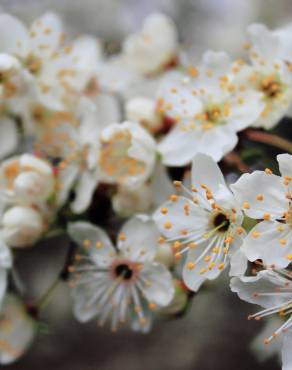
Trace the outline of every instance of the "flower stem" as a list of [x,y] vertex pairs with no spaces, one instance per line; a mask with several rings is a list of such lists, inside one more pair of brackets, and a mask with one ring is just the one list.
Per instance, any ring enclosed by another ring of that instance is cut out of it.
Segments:
[[289,153],[292,153],[292,142],[289,141],[283,138],[276,135],[261,131],[250,129],[249,129],[245,131],[245,136],[250,140],[262,143],[273,146],[282,150]]
[[250,169],[248,165],[241,159],[239,154],[233,151],[234,152],[231,152],[226,155],[225,154],[224,160],[227,164],[235,167],[241,172],[243,173],[250,172]]
[[36,305],[39,311],[45,308],[49,302],[54,293],[58,287],[60,282],[59,275],[55,280],[49,287],[48,289],[44,294],[39,300]]

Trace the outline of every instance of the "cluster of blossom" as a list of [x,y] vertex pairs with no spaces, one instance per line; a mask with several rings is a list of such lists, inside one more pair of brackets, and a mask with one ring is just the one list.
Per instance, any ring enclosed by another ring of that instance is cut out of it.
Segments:
[[[77,251],[69,265],[65,267],[70,275],[68,285],[72,292],[74,315],[81,323],[96,318],[101,326],[108,320],[113,331],[126,322],[133,330],[148,332],[155,317],[183,313],[193,292],[197,292],[205,281],[215,279],[230,265],[231,288],[241,299],[264,306],[264,310],[250,317],[257,319],[275,313],[286,320],[265,342],[283,332],[283,370],[291,369],[292,277],[289,268],[292,258],[292,156],[288,154],[277,155],[281,176],[275,176],[270,169],[243,174],[232,186],[227,184],[217,163],[235,148],[238,142],[238,132],[253,127],[267,130],[273,128],[285,116],[289,116],[292,99],[292,26],[271,31],[259,24],[251,25],[246,33],[249,40],[245,45],[249,58],[232,61],[225,52],[207,51],[195,67],[179,45],[177,31],[172,21],[164,14],[153,14],[146,19],[139,31],[126,37],[118,53],[113,54],[100,40],[88,35],[67,42],[59,16],[49,11],[27,28],[20,20],[7,14],[0,14],[0,89],[1,99],[0,134],[0,309],[0,364],[7,364],[19,358],[30,345],[37,329],[37,316],[32,314],[25,299],[10,282],[13,278],[13,255],[18,249],[34,245],[62,226]],[[115,220],[123,224],[117,233],[115,221],[108,234],[87,216],[98,191],[110,199]],[[167,167],[184,167],[185,176],[172,182]],[[251,230],[246,230],[244,221],[248,218],[256,220]],[[66,225],[59,225],[61,216],[66,219]]]

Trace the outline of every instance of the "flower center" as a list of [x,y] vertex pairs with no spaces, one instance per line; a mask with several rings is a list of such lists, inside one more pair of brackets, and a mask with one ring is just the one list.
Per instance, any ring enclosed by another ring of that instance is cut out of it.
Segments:
[[25,64],[27,68],[30,72],[31,74],[36,75],[40,72],[42,65],[42,60],[39,58],[38,58],[31,54],[32,55],[29,55],[25,62]]
[[262,80],[260,86],[261,91],[265,94],[267,98],[272,99],[277,98],[282,92],[282,84],[278,81],[276,80],[275,76],[268,76]]
[[127,264],[123,263],[118,265],[115,268],[115,273],[117,277],[120,277],[125,280],[129,280],[131,279],[133,275],[133,271]]
[[219,214],[216,214],[213,220],[213,224],[216,229],[217,227],[217,231],[222,232],[226,232],[229,228],[230,224],[230,220],[229,219],[226,215],[222,213],[217,213]]
[[128,152],[131,146],[131,142],[132,138],[130,132],[127,131],[123,132],[118,132],[112,136],[109,140],[102,142],[102,146],[99,163],[101,167],[105,174],[116,179],[118,181],[122,182],[128,177],[137,175],[143,173],[145,169],[144,163],[136,159],[129,156]]

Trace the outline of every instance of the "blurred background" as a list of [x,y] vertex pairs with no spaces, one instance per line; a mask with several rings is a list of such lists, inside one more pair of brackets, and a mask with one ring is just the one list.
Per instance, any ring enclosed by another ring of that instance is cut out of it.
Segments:
[[[247,322],[246,318],[249,313],[254,312],[256,308],[241,301],[229,291],[227,276],[222,276],[219,280],[203,288],[199,295],[194,297],[192,306],[185,317],[170,321],[164,320],[157,322],[151,333],[147,335],[138,334],[127,331],[112,333],[106,328],[98,328],[94,322],[83,325],[76,322],[72,316],[70,295],[65,284],[59,287],[54,297],[43,313],[42,318],[49,326],[49,333],[39,333],[30,351],[17,363],[9,366],[11,370],[64,370],[114,370],[118,369],[137,370],[219,370],[238,369],[269,370],[281,369],[276,356],[260,362],[249,349],[250,344],[263,328],[264,322]],[[68,32],[74,35],[82,33],[90,33],[109,41],[119,42],[127,34],[139,28],[143,19],[152,12],[161,11],[172,17],[177,24],[181,40],[187,47],[192,46],[192,51],[196,59],[205,49],[225,50],[235,57],[240,55],[246,27],[251,22],[263,22],[272,27],[280,26],[292,21],[292,0],[117,0],[0,0],[0,10],[8,11],[24,20],[29,22],[46,10],[58,11],[64,19]],[[17,257],[16,265],[32,299],[40,296],[47,288],[61,269],[69,241],[59,238],[38,246],[28,252],[22,253]],[[269,348],[263,345],[263,351]]]

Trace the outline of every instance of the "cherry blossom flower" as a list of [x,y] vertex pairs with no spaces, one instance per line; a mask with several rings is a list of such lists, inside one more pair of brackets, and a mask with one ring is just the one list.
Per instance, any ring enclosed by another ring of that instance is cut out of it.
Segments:
[[292,249],[291,196],[292,162],[292,156],[288,154],[277,155],[281,176],[273,175],[269,169],[265,171],[255,171],[251,174],[243,174],[237,182],[231,186],[232,189],[238,201],[248,217],[261,220],[249,233],[245,239],[242,247],[242,251],[250,261],[261,259],[265,265],[272,265],[278,268],[283,268],[289,265],[292,260]]
[[264,341],[264,343],[268,344],[279,335],[283,334],[282,358],[283,364],[282,370],[289,370],[291,367],[291,349],[292,333],[291,329],[292,321],[291,313],[292,295],[292,284],[291,273],[286,270],[262,270],[254,277],[234,277],[231,281],[231,287],[232,291],[237,293],[240,298],[248,302],[262,306],[264,309],[254,314],[249,316],[249,318],[259,320],[270,315],[279,315],[279,318],[283,319],[282,325],[267,337]]
[[250,44],[248,44],[251,65],[244,65],[239,72],[237,77],[241,85],[248,89],[253,89],[263,94],[263,99],[264,107],[259,117],[254,124],[255,127],[262,127],[266,129],[271,129],[286,115],[290,115],[292,96],[292,79],[291,66],[289,61],[285,60],[285,54],[280,36],[274,31],[269,31],[264,25],[258,24],[254,24],[248,27],[248,33],[250,40]]
[[182,166],[188,164],[198,152],[204,153],[211,156],[215,161],[219,161],[222,157],[234,148],[238,140],[236,133],[244,129],[254,123],[263,109],[263,104],[260,100],[263,94],[247,89],[242,91],[234,85],[233,63],[225,52],[213,52],[209,51],[204,54],[199,67],[189,66],[186,73],[174,73],[165,79],[158,94],[158,102],[161,112],[173,119],[176,123],[173,129],[159,144],[158,149],[162,156],[163,164],[171,166]]
[[186,251],[187,255],[183,270],[183,277],[186,284],[191,290],[197,291],[205,280],[217,278],[222,270],[226,268],[231,260],[231,275],[244,273],[246,266],[246,260],[239,249],[244,231],[241,225],[243,216],[239,206],[234,196],[226,184],[220,169],[210,157],[204,154],[197,154],[193,162],[192,171],[192,190],[187,190],[181,182],[175,182],[178,189],[185,192],[186,196],[172,194],[170,200],[163,204],[154,214],[154,218],[161,232],[166,238],[161,241],[172,243],[173,247],[177,252],[176,256],[180,258]]
[[96,67],[101,54],[99,46],[96,39],[86,36],[81,37],[75,40],[72,44],[64,45],[64,35],[62,23],[58,15],[52,12],[47,12],[38,19],[34,21],[29,29],[18,19],[8,14],[2,13],[0,16],[0,52],[10,54],[18,58],[22,66],[31,85],[31,95],[41,103],[52,109],[62,110],[67,106],[72,104],[72,99],[74,95],[81,92],[85,89],[91,78],[95,77]]
[[83,249],[87,253],[76,256],[77,266],[73,266],[70,270],[73,274],[71,284],[73,288],[72,293],[74,300],[74,313],[78,320],[85,322],[97,316],[100,325],[104,324],[107,319],[111,321],[111,330],[116,330],[119,324],[128,321],[133,330],[148,331],[152,321],[152,312],[157,306],[162,307],[167,306],[172,300],[174,293],[174,288],[171,274],[165,267],[154,260],[157,250],[158,231],[152,220],[145,216],[131,218],[124,226],[119,234],[116,248],[104,231],[100,228],[85,222],[77,222],[69,226],[69,234]]

